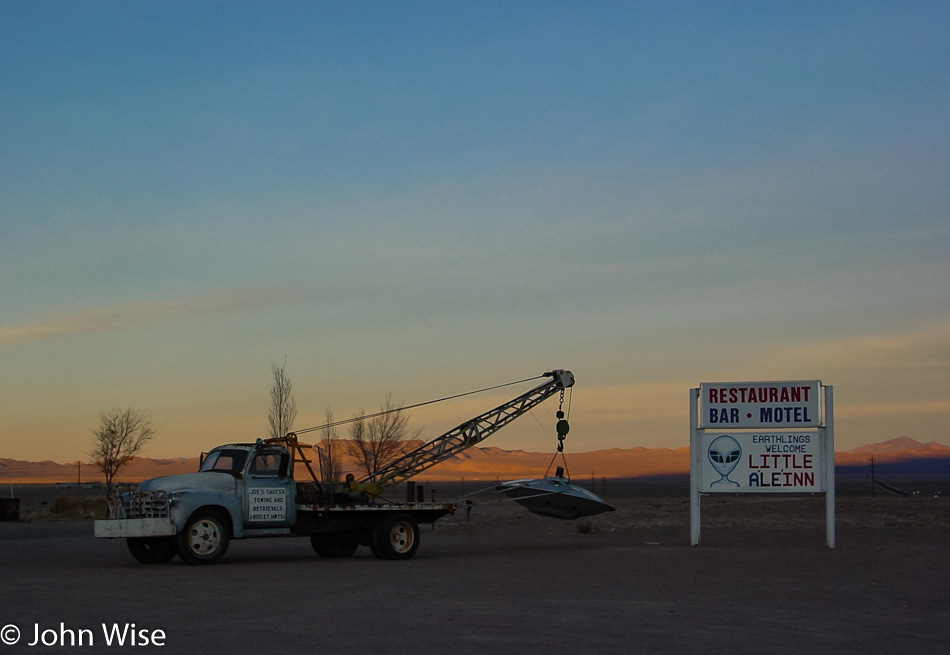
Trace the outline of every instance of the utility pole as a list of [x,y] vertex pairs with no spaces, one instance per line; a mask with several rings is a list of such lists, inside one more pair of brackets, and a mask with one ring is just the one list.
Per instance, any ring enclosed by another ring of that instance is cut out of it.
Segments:
[[871,494],[873,498],[876,494],[876,488],[875,469],[875,459],[873,455],[872,455],[869,461],[870,470],[871,478]]

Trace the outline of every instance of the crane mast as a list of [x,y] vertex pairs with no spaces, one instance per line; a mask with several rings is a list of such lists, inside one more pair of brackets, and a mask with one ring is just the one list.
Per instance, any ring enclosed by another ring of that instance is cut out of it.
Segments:
[[435,465],[480,443],[511,422],[539,405],[554,394],[561,393],[574,384],[574,376],[569,370],[558,369],[542,374],[551,378],[517,397],[499,406],[469,420],[388,464],[374,477],[367,476],[360,482],[371,482],[380,490],[394,486],[417,475]]

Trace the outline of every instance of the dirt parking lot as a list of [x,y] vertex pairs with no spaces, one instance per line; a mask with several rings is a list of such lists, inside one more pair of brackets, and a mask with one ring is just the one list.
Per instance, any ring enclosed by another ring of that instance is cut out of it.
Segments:
[[[144,566],[133,561],[122,541],[93,539],[89,520],[41,520],[0,524],[3,579],[0,624],[5,640],[18,628],[19,643],[0,646],[3,652],[59,651],[110,652],[102,628],[130,624],[150,638],[162,630],[164,645],[138,645],[133,650],[199,653],[331,653],[354,652],[574,654],[579,653],[946,653],[950,648],[950,541],[950,498],[923,495],[911,498],[839,497],[836,549],[825,548],[823,498],[704,498],[703,546],[689,547],[688,498],[684,495],[641,491],[637,496],[610,498],[618,511],[574,523],[536,517],[501,499],[478,497],[469,522],[462,511],[423,531],[420,553],[408,562],[375,560],[365,548],[349,559],[319,559],[304,538],[235,541],[221,564],[190,568],[177,560],[162,566]],[[37,629],[49,639],[85,638],[82,646],[32,646]]]

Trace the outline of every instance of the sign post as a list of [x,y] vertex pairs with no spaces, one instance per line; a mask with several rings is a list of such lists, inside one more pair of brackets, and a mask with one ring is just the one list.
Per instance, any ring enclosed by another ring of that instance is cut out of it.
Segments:
[[812,380],[808,381],[705,383],[690,392],[690,485],[691,545],[701,543],[701,494],[725,493],[826,493],[826,530],[828,547],[834,548],[834,463],[833,388]]
[[824,416],[825,423],[824,432],[824,439],[826,468],[825,472],[826,518],[826,540],[828,548],[835,548],[835,475],[834,458],[835,454],[834,441],[833,386],[825,386],[824,407],[825,411]]

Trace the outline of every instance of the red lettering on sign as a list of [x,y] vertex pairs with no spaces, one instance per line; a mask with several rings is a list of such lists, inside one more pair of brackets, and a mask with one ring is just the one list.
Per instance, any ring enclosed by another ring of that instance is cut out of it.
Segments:
[[804,386],[784,387],[752,387],[708,388],[708,402],[722,404],[753,403],[790,403],[809,402],[810,387]]

